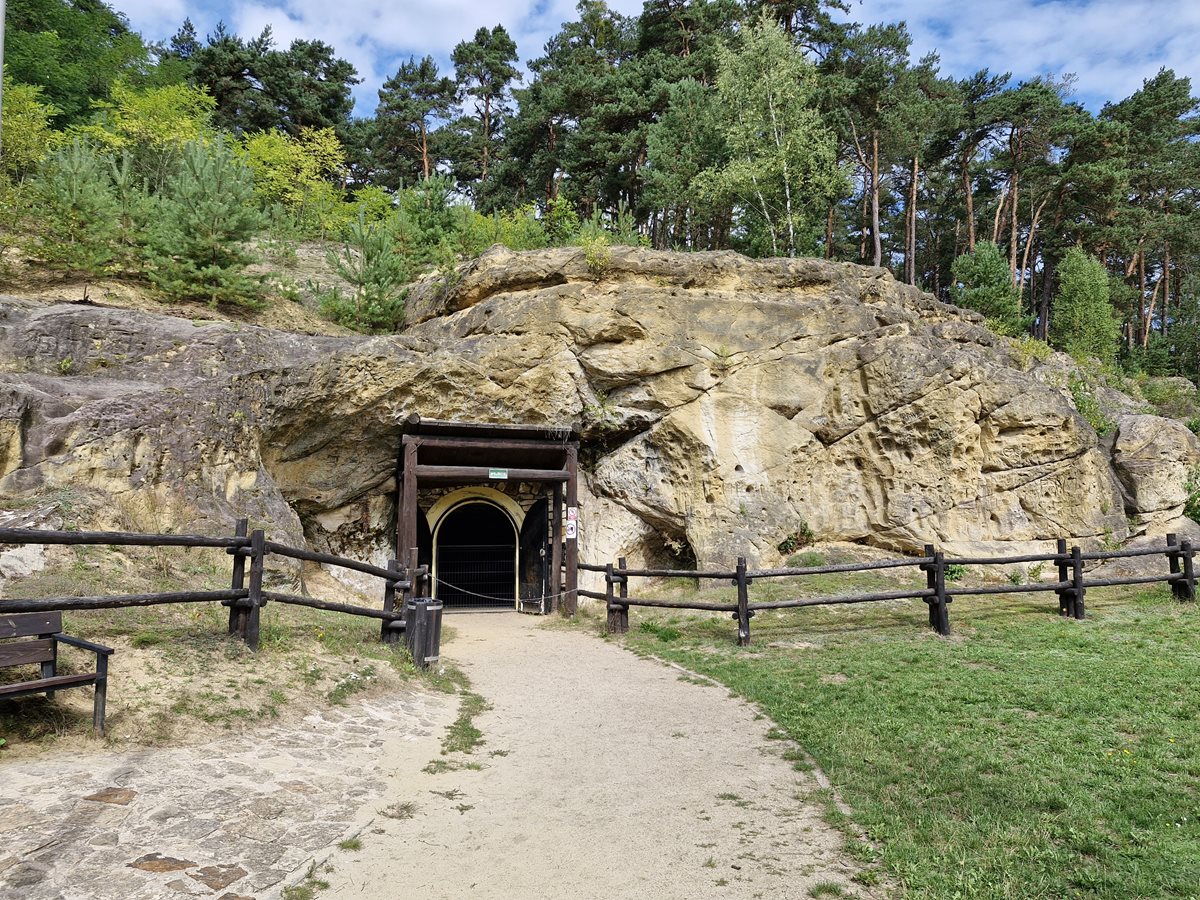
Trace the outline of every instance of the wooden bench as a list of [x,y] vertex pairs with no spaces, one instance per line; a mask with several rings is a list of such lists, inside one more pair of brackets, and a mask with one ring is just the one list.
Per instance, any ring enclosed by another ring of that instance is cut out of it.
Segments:
[[[33,638],[28,640],[0,640],[0,669],[22,665],[41,664],[41,679],[0,685],[0,700],[42,693],[52,698],[56,690],[91,685],[95,688],[93,724],[96,733],[104,735],[108,658],[114,650],[88,641],[62,634],[62,616],[61,612],[14,614],[5,614],[0,607],[0,639]],[[58,644],[64,644],[96,653],[96,668],[94,672],[70,675],[57,675]]]

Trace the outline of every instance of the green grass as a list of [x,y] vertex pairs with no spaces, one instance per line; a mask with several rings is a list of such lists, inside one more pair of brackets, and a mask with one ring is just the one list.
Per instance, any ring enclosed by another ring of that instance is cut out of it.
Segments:
[[459,713],[454,723],[449,727],[443,740],[442,753],[471,753],[484,742],[482,733],[474,723],[475,717],[489,709],[489,704],[478,694],[468,691],[463,691],[460,696]]
[[[925,604],[917,601],[761,613],[752,620],[753,646],[737,649],[733,624],[724,616],[642,616],[625,640],[630,649],[674,661],[723,683],[761,708],[822,767],[871,843],[852,840],[854,856],[877,860],[910,898],[1183,898],[1200,896],[1200,714],[1194,691],[1200,686],[1200,612],[1195,604],[1176,604],[1164,588],[1140,592],[1090,591],[1087,622],[1059,619],[1053,594],[958,599],[951,605],[952,638],[942,640],[928,630]],[[826,797],[831,821],[855,832]],[[812,592],[848,589],[844,583],[821,585]],[[665,628],[679,635],[663,642]]]

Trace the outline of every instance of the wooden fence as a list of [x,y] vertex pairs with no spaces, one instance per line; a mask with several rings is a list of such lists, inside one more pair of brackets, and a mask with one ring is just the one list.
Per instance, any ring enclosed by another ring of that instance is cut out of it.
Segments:
[[[1056,553],[1001,557],[953,558],[927,544],[922,557],[810,567],[749,570],[745,558],[739,558],[734,571],[705,571],[661,569],[630,569],[623,557],[614,565],[578,564],[581,570],[605,574],[605,593],[579,589],[579,595],[606,602],[608,633],[628,632],[630,606],[706,611],[729,612],[737,622],[738,644],[750,644],[750,619],[759,611],[842,604],[868,603],[899,599],[922,599],[928,606],[928,623],[939,635],[950,635],[948,608],[954,597],[1043,592],[1056,593],[1060,616],[1084,619],[1086,588],[1163,583],[1168,583],[1178,600],[1196,600],[1193,545],[1169,533],[1165,549],[1152,548],[1084,553],[1078,546],[1068,549],[1066,539],[1058,539]],[[926,575],[925,588],[846,595],[805,597],[754,603],[750,599],[750,588],[755,579],[865,572],[909,567],[918,569]],[[729,580],[737,589],[736,602],[710,602],[688,599],[649,599],[629,596],[629,579],[679,577],[704,580]],[[948,586],[947,571],[951,566],[1008,566],[1028,563],[1055,564],[1057,581],[984,586]],[[1168,572],[1149,576],[1086,578],[1085,562],[1149,556],[1165,556]]]
[[[169,592],[104,596],[0,600],[0,612],[24,612],[90,610],[164,604],[217,602],[229,608],[229,634],[236,635],[255,651],[259,647],[261,609],[270,601],[381,620],[381,640],[385,643],[398,643],[405,631],[406,600],[426,596],[430,584],[427,567],[416,565],[416,550],[411,550],[405,567],[391,559],[385,568],[328,554],[304,550],[266,540],[264,530],[248,531],[248,520],[240,519],[231,537],[0,528],[0,544],[133,546],[225,549],[232,557],[231,585],[229,590]],[[382,609],[335,602],[266,590],[263,583],[267,558],[271,555],[332,565],[370,575],[383,581]]]

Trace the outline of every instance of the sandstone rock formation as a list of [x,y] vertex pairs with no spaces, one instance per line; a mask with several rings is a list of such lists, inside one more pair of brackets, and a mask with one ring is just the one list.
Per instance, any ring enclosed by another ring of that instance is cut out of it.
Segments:
[[[1116,433],[1102,440],[1072,406],[1062,356],[1039,364],[987,330],[977,316],[936,301],[879,270],[813,260],[749,260],[732,253],[675,254],[617,247],[603,272],[572,248],[518,254],[497,248],[463,269],[452,285],[432,280],[413,292],[408,330],[393,337],[319,337],[135,312],[7,299],[0,304],[0,497],[31,497],[62,484],[91,488],[124,500],[113,506],[195,527],[224,530],[238,513],[266,522],[280,536],[340,551],[384,557],[393,515],[398,420],[412,412],[435,418],[573,425],[582,432],[585,467],[580,545],[584,558],[681,559],[723,564],[739,553],[761,564],[779,560],[778,544],[807,525],[819,539],[855,541],[902,551],[935,542],[957,552],[1069,537],[1096,542],[1179,527],[1188,473],[1200,462],[1200,445],[1183,425],[1152,416],[1121,414]],[[1122,397],[1120,413],[1137,409]]]

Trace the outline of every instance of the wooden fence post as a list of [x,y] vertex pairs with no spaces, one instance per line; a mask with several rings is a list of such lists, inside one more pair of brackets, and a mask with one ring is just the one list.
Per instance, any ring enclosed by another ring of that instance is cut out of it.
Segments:
[[94,683],[93,728],[95,732],[103,736],[105,732],[106,725],[105,721],[109,654],[96,654],[96,679]]
[[[242,590],[245,586],[245,556],[240,552],[243,548],[235,547],[228,550],[233,558],[231,589],[236,590]],[[244,626],[245,608],[239,605],[240,601],[233,601],[229,607],[228,633],[232,635],[237,634],[244,635]],[[235,537],[245,537],[248,532],[248,519],[242,517],[236,521],[235,530]]]
[[414,547],[408,550],[408,565],[412,583],[412,597],[432,597],[433,577],[430,570],[423,579],[418,573],[419,565],[419,549]]
[[1182,599],[1192,601],[1196,600],[1196,589],[1194,567],[1194,549],[1191,542],[1185,539],[1181,544],[1181,549],[1183,560],[1184,583],[1186,594]]
[[1169,532],[1166,536],[1167,549],[1166,554],[1168,560],[1171,577],[1170,584],[1173,597],[1178,600],[1185,600],[1186,586],[1181,575],[1179,542],[1177,534]]
[[260,620],[261,608],[266,602],[262,592],[265,557],[265,534],[263,530],[257,529],[251,533],[251,562],[249,575],[248,596],[249,606],[245,623],[244,640],[251,650],[258,651],[260,637]]
[[[624,572],[627,568],[626,557],[619,557],[618,561],[619,579],[619,597],[624,600],[628,598],[628,584],[629,578]],[[629,629],[629,608],[628,604],[621,604],[619,611],[617,624],[619,633],[627,633]]]
[[1071,602],[1073,617],[1077,620],[1083,620],[1085,616],[1085,594],[1083,565],[1080,548],[1076,546],[1071,549],[1072,582],[1073,586]]
[[[388,571],[394,573],[393,578],[385,583],[383,602],[383,608],[385,612],[393,612],[395,608],[396,583],[401,577],[398,560],[390,558],[387,563]],[[398,620],[383,620],[381,624],[381,641],[386,644],[393,644],[399,642],[401,629],[397,627]]]
[[618,627],[617,608],[614,602],[614,587],[615,577],[613,563],[607,563],[605,574],[605,595],[607,622],[605,631],[609,634],[617,633]]
[[[920,567],[926,574],[927,581],[926,589],[935,593],[937,581],[935,569],[936,557],[935,545],[927,544],[923,547],[924,557],[933,561],[926,563],[922,563]],[[928,612],[928,624],[931,629],[937,630],[937,615],[935,607],[935,596],[926,597]]]
[[[1068,543],[1066,539],[1062,538],[1056,540],[1056,552],[1059,557],[1056,561],[1059,585],[1069,581],[1069,562]],[[1065,588],[1061,587],[1055,590],[1059,601],[1059,614],[1063,617],[1071,616],[1072,606],[1072,588]]]
[[751,644],[750,625],[750,619],[752,614],[749,609],[748,587],[752,580],[747,577],[747,567],[745,557],[738,557],[735,583],[737,587],[737,610],[735,617],[738,623],[738,646],[747,646]]
[[935,598],[930,610],[935,631],[942,636],[949,636],[950,630],[948,615],[948,605],[952,599],[947,595],[945,578],[946,570],[945,559],[943,551],[937,551],[934,555],[934,562],[933,566]]

